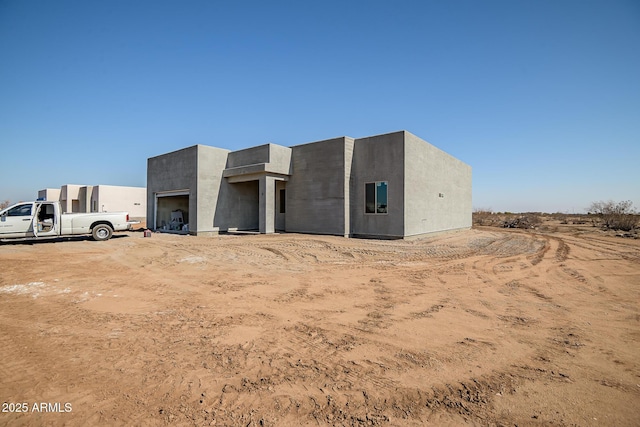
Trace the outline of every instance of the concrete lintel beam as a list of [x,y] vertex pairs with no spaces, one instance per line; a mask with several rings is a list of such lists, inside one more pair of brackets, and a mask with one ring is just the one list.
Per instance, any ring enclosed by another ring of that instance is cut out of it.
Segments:
[[239,176],[256,174],[260,173],[264,173],[282,175],[290,175],[288,168],[279,167],[276,165],[269,163],[260,163],[262,164],[257,164],[241,166],[232,168],[228,168],[223,171],[223,177],[228,178]]
[[276,174],[266,173],[256,173],[244,175],[235,176],[227,177],[227,181],[230,183],[238,183],[252,181],[260,180],[262,177],[269,176],[278,181],[288,181],[290,176]]

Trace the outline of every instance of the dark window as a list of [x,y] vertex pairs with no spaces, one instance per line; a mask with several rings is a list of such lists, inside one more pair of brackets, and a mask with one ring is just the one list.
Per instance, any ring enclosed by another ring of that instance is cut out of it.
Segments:
[[387,208],[388,200],[388,182],[382,180],[381,182],[365,183],[365,213],[370,214],[387,214],[388,212]]
[[31,216],[32,206],[32,204],[23,204],[25,205],[20,205],[13,208],[8,211],[7,214],[9,216]]
[[286,192],[285,194],[285,189],[280,189],[279,196],[279,213],[285,213],[286,207],[286,196],[285,198]]
[[365,186],[365,192],[366,196],[365,205],[365,213],[369,213],[371,214],[375,213],[375,183],[366,183]]

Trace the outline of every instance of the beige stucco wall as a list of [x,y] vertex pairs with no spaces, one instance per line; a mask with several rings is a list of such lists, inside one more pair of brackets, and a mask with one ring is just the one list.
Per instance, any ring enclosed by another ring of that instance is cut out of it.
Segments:
[[90,210],[96,212],[107,212],[124,211],[128,212],[131,218],[144,218],[146,215],[146,187],[140,187],[114,186],[106,185],[94,186],[91,196]]

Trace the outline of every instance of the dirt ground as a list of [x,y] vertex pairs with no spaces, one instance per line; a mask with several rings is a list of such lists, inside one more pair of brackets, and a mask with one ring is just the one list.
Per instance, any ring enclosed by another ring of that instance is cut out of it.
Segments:
[[123,233],[104,243],[81,238],[31,243],[0,243],[0,425],[198,425],[236,426],[361,425],[401,426],[478,425],[639,426],[640,414],[640,240],[609,237],[590,227],[560,227],[552,233],[482,228],[406,241],[382,241],[292,234],[198,237],[158,234],[146,239],[141,232]]

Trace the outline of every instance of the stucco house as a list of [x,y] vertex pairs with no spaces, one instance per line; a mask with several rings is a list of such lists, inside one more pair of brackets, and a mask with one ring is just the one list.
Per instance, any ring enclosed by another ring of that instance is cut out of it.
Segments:
[[386,134],[362,138],[342,137],[288,147],[270,144],[234,151],[203,145],[197,145],[149,158],[147,168],[147,226],[157,230],[175,230],[200,235],[239,230],[255,230],[261,233],[290,232],[338,235],[349,237],[403,238],[448,230],[471,228],[472,200],[471,167],[407,131]]
[[106,212],[127,211],[132,219],[144,219],[147,213],[146,202],[146,187],[140,187],[101,185],[84,185],[66,184],[57,189],[48,188],[38,191],[38,199],[50,201],[59,199],[63,213],[90,212]]

